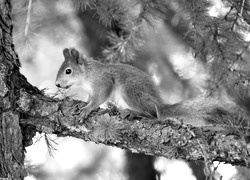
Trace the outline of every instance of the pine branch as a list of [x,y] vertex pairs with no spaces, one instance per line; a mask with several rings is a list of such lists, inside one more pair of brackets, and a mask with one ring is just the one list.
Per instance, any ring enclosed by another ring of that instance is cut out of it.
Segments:
[[[116,9],[116,11],[112,11],[112,16],[107,18],[106,22],[107,21],[111,21],[110,25],[112,28],[112,26],[116,28],[115,32],[111,32],[108,38],[111,45],[103,50],[103,54],[106,60],[110,62],[118,62],[116,61],[124,62],[128,62],[134,59],[135,55],[135,50],[139,48],[141,43],[140,36],[140,30],[142,23],[141,19],[139,16],[138,18],[131,15],[129,11],[125,5],[118,1],[114,1],[117,3],[113,3],[111,0],[106,3],[110,5],[109,9]],[[104,13],[99,13],[100,18],[101,17],[105,17]]]
[[[119,7],[125,7],[118,1],[112,4],[113,0],[108,0],[104,1],[94,1],[80,2],[83,4],[97,9],[100,19],[104,19],[105,24],[111,25],[111,22],[117,21],[121,22],[121,28],[125,35],[110,33],[109,39],[111,43],[111,46],[106,48],[103,52],[107,59],[114,62],[120,59],[125,62],[131,60],[135,55],[135,50],[141,43],[140,39],[141,25],[142,21],[145,20],[152,24],[154,19],[161,19],[165,18],[164,14],[171,9],[174,3],[178,7],[176,11],[183,27],[186,26],[187,31],[185,35],[189,40],[190,45],[193,49],[196,58],[201,60],[204,62],[209,62],[211,67],[212,80],[210,86],[211,92],[213,92],[215,87],[225,86],[227,82],[228,77],[231,77],[231,72],[227,70],[239,63],[243,64],[242,58],[238,58],[241,51],[245,49],[245,43],[240,31],[244,30],[245,31],[250,29],[246,27],[246,25],[241,23],[242,18],[244,13],[248,6],[248,2],[238,1],[228,1],[231,6],[230,10],[225,17],[220,17],[212,18],[208,13],[208,11],[211,6],[210,2],[206,0],[198,1],[189,1],[181,0],[174,2],[168,2],[161,0],[154,1],[148,0],[143,0],[136,2],[139,4],[140,10],[137,16],[131,17],[128,10]],[[132,27],[128,26],[127,22],[133,22]]]
[[20,89],[20,97],[17,101],[17,109],[19,113],[23,114],[21,122],[22,126],[30,126],[35,127],[37,131],[41,132],[57,134],[59,136],[71,136],[80,138],[86,141],[92,141],[96,143],[101,143],[129,150],[135,152],[148,154],[158,156],[163,156],[167,158],[181,158],[187,160],[206,160],[206,162],[218,161],[230,163],[236,165],[248,166],[249,154],[248,141],[243,137],[234,136],[207,130],[200,128],[182,124],[171,120],[161,121],[145,119],[129,120],[118,115],[108,115],[113,113],[111,111],[100,109],[92,113],[90,117],[85,120],[83,124],[79,124],[80,116],[74,113],[79,105],[83,107],[84,103],[79,101],[67,100],[60,101],[36,94],[30,94],[24,89]]
[[248,62],[249,46],[245,39],[245,35],[249,32],[250,27],[248,24],[248,7],[250,7],[249,2],[237,1],[223,1],[227,7],[230,7],[229,11],[224,16],[212,17],[209,15],[208,11],[211,6],[210,2],[206,0],[196,1],[177,0],[175,5],[176,9],[175,11],[180,21],[178,25],[183,27],[186,31],[183,38],[189,40],[187,42],[196,59],[205,63],[210,69],[211,78],[207,88],[211,94],[226,90],[229,95],[240,105],[246,109],[250,109],[247,102],[250,97],[249,92],[249,83],[242,83],[246,82],[250,79],[248,71],[249,67]]
[[250,16],[249,12],[250,8],[250,3],[249,1],[241,0],[223,0],[224,3],[229,6],[233,7],[237,12],[242,17],[244,21],[248,23],[250,26]]
[[48,134],[44,134],[44,138],[47,146],[48,151],[50,156],[53,157],[54,152],[58,150],[56,148],[55,145],[58,145],[56,141],[51,138]]
[[[96,0],[96,1],[75,1],[75,7],[82,7],[86,8],[86,6],[90,7],[91,9],[95,9],[101,22],[105,25],[113,28],[113,31],[109,33],[108,39],[111,45],[103,50],[103,54],[107,62],[118,62],[116,61],[127,62],[133,60],[135,56],[135,51],[140,47],[142,43],[141,32],[141,28],[144,20],[146,20],[149,24],[153,25],[154,20],[164,18],[167,7],[167,2],[163,0],[159,0],[155,1],[150,0],[130,1],[130,3],[124,3],[123,1],[109,0],[100,1]],[[132,4],[134,5],[127,5]]]
[[84,7],[84,8],[88,7],[95,10],[97,14],[100,21],[106,26],[110,27],[113,30],[109,34],[108,39],[111,45],[103,50],[103,55],[105,56],[105,60],[109,62],[115,62],[120,61],[124,62],[129,61],[133,59],[135,54],[134,52],[139,43],[135,43],[139,37],[137,33],[138,31],[138,27],[134,19],[128,11],[127,7],[122,1],[110,0],[100,1],[102,0],[97,0],[95,1],[78,1],[74,2],[74,7]]
[[27,1],[23,0],[16,0],[12,2],[13,4],[13,10],[12,14],[14,27],[14,32],[13,39],[15,43],[16,47],[16,49],[20,52],[18,53],[22,53],[23,57],[28,57],[28,58],[32,55],[32,51],[34,50],[37,45],[38,40],[39,36],[37,32],[38,31],[39,23],[38,18],[40,14],[34,12],[34,7],[38,8],[39,7],[41,6],[38,1],[31,0]]
[[24,36],[27,37],[29,29],[29,27],[31,22],[30,18],[31,20],[31,12],[32,4],[32,0],[29,0],[28,9],[26,20],[26,24],[24,32]]

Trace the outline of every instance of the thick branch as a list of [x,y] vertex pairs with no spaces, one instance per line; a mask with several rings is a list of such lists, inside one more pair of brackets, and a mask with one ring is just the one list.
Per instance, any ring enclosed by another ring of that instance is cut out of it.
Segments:
[[213,131],[205,130],[201,128],[196,128],[169,120],[163,121],[144,119],[130,121],[117,115],[109,116],[107,110],[101,109],[91,114],[93,115],[84,121],[84,123],[79,123],[81,116],[75,113],[79,107],[85,104],[79,101],[69,100],[60,101],[40,95],[27,93],[24,89],[20,89],[20,98],[17,102],[18,106],[18,111],[23,115],[22,124],[28,126],[34,126],[39,131],[56,134],[59,136],[71,136],[80,138],[86,141],[92,141],[96,143],[101,143],[129,150],[136,152],[159,156],[163,156],[167,158],[181,158],[187,160],[192,160],[221,161],[236,165],[248,166],[250,147],[246,139],[239,138],[232,135],[227,135]]

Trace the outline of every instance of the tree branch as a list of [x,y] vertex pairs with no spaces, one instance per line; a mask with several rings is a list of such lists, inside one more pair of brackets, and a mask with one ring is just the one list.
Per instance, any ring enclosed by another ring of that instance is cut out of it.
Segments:
[[17,109],[23,117],[21,120],[22,125],[35,127],[37,131],[48,133],[53,133],[59,136],[71,136],[80,138],[86,141],[91,141],[117,147],[139,153],[161,156],[168,158],[181,158],[187,160],[203,160],[211,162],[216,160],[236,165],[248,166],[250,149],[249,143],[247,139],[242,138],[232,135],[226,135],[215,131],[211,131],[201,128],[194,127],[169,120],[164,121],[144,119],[145,118],[130,120],[123,118],[118,115],[108,115],[112,111],[100,109],[93,113],[83,123],[79,123],[81,116],[76,112],[86,103],[69,99],[65,100],[58,100],[37,94],[30,94],[24,89],[20,89],[20,97],[17,101],[18,106]]

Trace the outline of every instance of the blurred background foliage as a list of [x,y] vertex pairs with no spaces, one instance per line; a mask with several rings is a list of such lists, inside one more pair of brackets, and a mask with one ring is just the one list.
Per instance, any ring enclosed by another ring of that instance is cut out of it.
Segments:
[[[53,95],[57,90],[54,84],[57,72],[63,60],[62,50],[67,47],[74,47],[80,50],[85,55],[107,63],[128,63],[149,73],[160,88],[162,98],[167,103],[173,103],[202,94],[217,96],[236,103],[250,113],[249,78],[250,78],[249,45],[250,1],[241,0],[108,0],[12,0],[13,8],[12,16],[14,25],[14,30],[13,34],[15,47],[22,64],[21,71],[31,83],[41,89],[46,88],[46,93]],[[124,169],[126,161],[122,150],[79,140],[72,138],[57,138],[51,134],[56,149],[51,158],[45,144],[45,135],[37,135],[34,145],[27,147],[26,160],[30,175],[27,179],[52,179],[56,180],[81,179],[128,179]],[[161,174],[161,179],[205,179],[203,165],[191,163],[192,172],[184,162],[180,162],[176,165],[176,161],[159,158],[156,162],[155,167]],[[227,170],[221,175],[212,175],[216,178],[230,179],[236,172],[235,168],[227,166]],[[240,169],[238,174],[233,177],[237,179],[250,179],[248,170]],[[87,95],[83,93],[78,89],[70,93],[80,92],[76,98],[85,100]],[[220,165],[217,171],[222,173],[223,169]]]

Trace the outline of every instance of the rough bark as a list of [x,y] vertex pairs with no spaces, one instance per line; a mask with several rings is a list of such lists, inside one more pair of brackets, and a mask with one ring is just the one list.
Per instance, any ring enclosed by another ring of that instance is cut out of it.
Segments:
[[15,107],[16,89],[15,89],[12,81],[14,77],[13,74],[14,71],[18,71],[19,66],[19,62],[16,54],[14,51],[14,47],[12,41],[12,28],[13,28],[10,15],[11,7],[10,1],[0,1],[0,52],[1,50],[0,59],[0,178],[17,179],[21,179],[25,176],[24,159],[24,147],[22,141],[23,140],[20,126],[19,125],[19,114],[14,107]]
[[71,136],[80,138],[86,141],[92,141],[96,143],[100,143],[125,149],[135,152],[158,156],[163,156],[167,158],[181,158],[187,160],[194,160],[221,161],[237,165],[248,166],[250,148],[247,139],[221,133],[187,125],[182,124],[171,120],[162,121],[145,119],[135,120],[129,120],[116,115],[110,116],[107,111],[100,109],[82,123],[78,123],[82,118],[77,112],[79,107],[85,104],[82,102],[71,100],[58,101],[39,95],[26,93],[25,89],[20,89],[20,98],[17,102],[18,106],[18,111],[26,115],[21,121],[21,124],[33,126],[39,131],[56,134],[59,136]]

